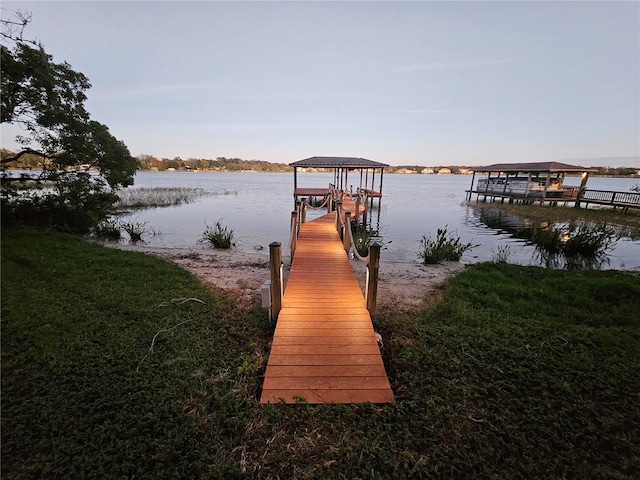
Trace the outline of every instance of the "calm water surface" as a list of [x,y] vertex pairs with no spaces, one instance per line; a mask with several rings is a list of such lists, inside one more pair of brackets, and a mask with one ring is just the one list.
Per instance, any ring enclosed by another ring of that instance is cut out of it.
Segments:
[[[140,172],[136,175],[134,187],[168,187],[201,188],[215,192],[236,192],[230,194],[207,196],[187,205],[137,211],[125,218],[138,222],[146,222],[158,235],[145,237],[145,243],[150,246],[186,248],[196,248],[198,240],[207,225],[213,225],[218,220],[235,232],[236,247],[243,251],[261,251],[266,254],[269,242],[280,241],[285,249],[288,243],[290,214],[293,207],[293,175],[288,173]],[[404,262],[416,262],[420,239],[425,235],[435,236],[437,229],[445,227],[465,243],[479,244],[463,256],[462,261],[468,263],[492,260],[499,249],[509,248],[509,262],[525,265],[540,265],[540,259],[535,246],[515,233],[527,226],[526,221],[518,217],[489,218],[478,208],[465,202],[465,190],[470,187],[471,175],[392,175],[384,175],[383,192],[388,194],[371,213],[371,224],[380,231],[386,248],[382,251],[383,259]],[[602,268],[640,270],[640,239],[621,238],[610,251]],[[638,179],[591,178],[588,186],[592,189],[627,191],[640,183]],[[328,185],[333,179],[333,174],[301,174],[298,181],[299,186],[320,187]],[[580,178],[567,178],[565,185],[579,185]]]

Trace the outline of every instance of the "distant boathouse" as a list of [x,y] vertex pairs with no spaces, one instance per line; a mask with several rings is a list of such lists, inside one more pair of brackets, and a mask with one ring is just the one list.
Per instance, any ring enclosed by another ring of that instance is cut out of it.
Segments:
[[[607,205],[615,208],[620,207],[624,210],[631,208],[640,208],[640,192],[618,192],[586,189],[589,175],[596,172],[596,169],[556,162],[537,162],[535,163],[505,163],[473,168],[473,175],[470,189],[466,191],[469,202],[475,193],[477,200],[482,202],[500,200],[503,204],[506,199],[510,203],[518,202],[532,204],[536,202],[543,204],[572,203],[577,207],[590,204]],[[581,182],[579,187],[564,186],[564,180],[567,175],[581,175]]]

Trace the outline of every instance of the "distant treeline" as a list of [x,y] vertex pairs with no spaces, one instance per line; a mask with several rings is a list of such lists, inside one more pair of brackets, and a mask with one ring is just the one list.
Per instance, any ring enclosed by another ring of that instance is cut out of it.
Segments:
[[[194,158],[184,159],[179,157],[169,158],[159,158],[146,154],[137,156],[140,170],[163,171],[223,171],[231,172],[246,171],[269,172],[291,172],[292,168],[288,164],[282,163],[275,163],[258,160],[247,160],[236,158],[217,157],[216,159],[198,159]],[[411,174],[471,174],[473,166],[442,166],[428,167],[416,165],[404,165],[402,166],[390,166],[384,171],[388,173]],[[594,175],[613,176],[639,176],[640,167],[620,167],[596,166],[597,171]],[[17,161],[4,165],[4,167],[22,169],[38,169],[43,167],[42,157],[36,155],[26,154]],[[0,159],[15,155],[15,152],[2,148],[0,152]]]

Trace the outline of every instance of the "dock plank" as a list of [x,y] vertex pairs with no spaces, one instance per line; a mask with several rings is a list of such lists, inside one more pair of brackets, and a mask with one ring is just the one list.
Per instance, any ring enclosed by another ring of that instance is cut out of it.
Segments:
[[335,214],[328,214],[302,225],[284,294],[268,361],[260,403],[296,403],[303,401],[310,403],[387,403],[395,401],[384,366],[366,303],[335,228]]

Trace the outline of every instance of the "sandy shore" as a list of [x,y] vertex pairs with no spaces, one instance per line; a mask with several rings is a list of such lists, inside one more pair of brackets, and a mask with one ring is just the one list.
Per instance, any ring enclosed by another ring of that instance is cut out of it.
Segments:
[[[118,244],[115,248],[142,252],[162,258],[177,264],[191,272],[205,284],[222,290],[235,296],[241,308],[250,308],[261,303],[260,288],[265,280],[269,279],[269,257],[265,254],[241,252],[236,250],[184,249],[160,248]],[[417,263],[386,262],[382,259],[380,267],[377,301],[377,310],[382,311],[388,310],[397,311],[416,310],[433,300],[449,278],[464,269],[464,265],[458,262],[446,262],[440,265],[423,265]],[[366,266],[362,261],[352,260],[352,266],[363,290],[364,288]],[[290,257],[284,257],[285,281],[290,264]]]

